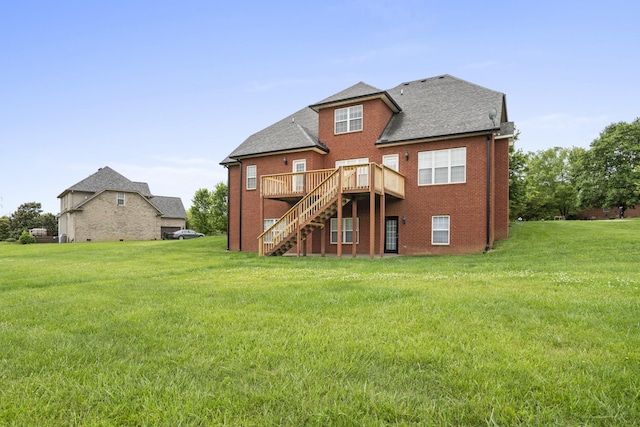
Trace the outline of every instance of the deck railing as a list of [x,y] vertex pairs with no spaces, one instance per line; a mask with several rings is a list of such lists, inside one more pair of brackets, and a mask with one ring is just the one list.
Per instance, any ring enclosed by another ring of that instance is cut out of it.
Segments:
[[383,165],[367,164],[343,166],[337,169],[262,176],[261,194],[265,197],[290,197],[297,194],[301,196],[306,192],[296,185],[296,179],[304,178],[304,184],[309,192],[278,220],[258,237],[259,254],[264,255],[281,245],[302,227],[314,219],[335,201],[339,193],[371,192],[371,176],[374,183],[374,192],[381,194],[385,193],[404,198],[404,177],[394,170]]
[[[342,166],[343,173],[342,188],[344,192],[370,192],[370,177],[374,175],[374,191],[379,194],[384,192],[404,199],[404,177],[394,170],[386,166],[373,163],[366,164]],[[325,169],[303,172],[266,175],[261,177],[261,197],[270,198],[301,197],[314,189],[330,175],[336,169]]]
[[268,175],[261,176],[261,193],[262,197],[270,198],[275,197],[299,197],[314,189],[332,173],[336,169],[324,169],[305,172],[299,172]]

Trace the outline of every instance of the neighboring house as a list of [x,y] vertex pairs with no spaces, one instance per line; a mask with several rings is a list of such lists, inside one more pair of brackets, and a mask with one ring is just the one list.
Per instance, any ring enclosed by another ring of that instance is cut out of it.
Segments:
[[[605,219],[620,218],[621,216],[620,207],[613,207],[609,208],[594,208],[586,210],[580,211],[578,214],[579,219]],[[627,207],[623,212],[623,218],[631,218],[640,217],[640,207]]]
[[149,240],[160,239],[167,233],[185,228],[186,214],[181,198],[173,197],[152,196],[147,183],[133,182],[109,167],[103,167],[93,174],[62,192],[58,197],[60,201],[60,212],[57,217],[61,242],[117,241],[132,240]]
[[480,252],[490,249],[495,241],[508,237],[509,147],[513,140],[514,124],[508,121],[505,95],[448,75],[403,83],[389,90],[381,90],[361,82],[297,112],[249,137],[221,162],[228,170],[229,205],[228,248],[235,251],[256,251],[264,255],[326,253],[377,256],[387,253],[408,254],[455,254]]

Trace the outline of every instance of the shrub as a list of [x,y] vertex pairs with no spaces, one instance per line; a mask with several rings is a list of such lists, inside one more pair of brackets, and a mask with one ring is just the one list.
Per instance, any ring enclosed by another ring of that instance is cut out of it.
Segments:
[[18,239],[20,243],[25,244],[29,244],[36,243],[36,238],[28,232],[29,231],[24,230]]

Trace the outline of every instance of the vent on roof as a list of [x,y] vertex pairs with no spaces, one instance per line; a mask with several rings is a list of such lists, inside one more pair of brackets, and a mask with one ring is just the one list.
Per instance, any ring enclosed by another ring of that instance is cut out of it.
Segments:
[[439,79],[443,79],[446,77],[443,75],[438,77]]

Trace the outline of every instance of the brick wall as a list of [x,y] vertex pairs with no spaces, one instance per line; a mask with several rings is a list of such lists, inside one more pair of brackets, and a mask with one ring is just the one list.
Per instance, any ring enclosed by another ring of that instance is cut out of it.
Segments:
[[[397,216],[399,220],[398,250],[400,254],[438,254],[471,253],[483,251],[487,242],[486,223],[487,135],[394,146],[376,146],[375,142],[393,114],[381,100],[363,101],[363,131],[334,135],[334,108],[319,110],[319,138],[331,151],[325,155],[313,152],[288,153],[242,160],[242,182],[239,186],[239,166],[229,166],[230,213],[229,244],[231,250],[240,250],[240,223],[238,213],[240,209],[240,196],[242,192],[242,251],[257,251],[257,236],[263,232],[262,218],[279,218],[291,207],[290,203],[260,199],[259,184],[261,175],[290,172],[294,159],[307,159],[307,170],[333,168],[337,160],[368,157],[369,161],[381,164],[383,155],[398,154],[399,172],[405,176],[406,197],[403,201],[386,197],[385,216]],[[451,148],[467,147],[466,182],[442,185],[418,186],[418,152]],[[508,144],[506,140],[500,140],[492,144],[492,181],[495,193],[492,197],[491,240],[506,238],[508,231]],[[366,197],[357,202],[357,214],[360,226],[358,254],[368,254],[370,245],[370,201]],[[450,215],[450,245],[431,245],[432,216]],[[246,169],[247,165],[257,165],[258,186],[256,190],[246,190]],[[376,208],[374,247],[379,254],[380,238],[380,200],[376,198]],[[320,251],[322,232],[317,228],[309,239],[308,246],[315,254]],[[338,245],[330,244],[329,222],[327,222],[325,237],[327,253],[335,253]],[[351,217],[352,207],[351,202],[343,208],[343,217]],[[351,254],[351,245],[343,245],[343,256]],[[282,160],[286,155],[287,165]],[[406,217],[406,224],[401,220]]]
[[125,193],[125,206],[117,206],[117,192],[111,191],[105,191],[97,196],[84,206],[82,211],[74,212],[75,231],[73,238],[75,242],[98,241],[139,240],[152,240],[161,238],[160,231],[161,218],[157,215],[157,210],[143,197],[136,193]]

